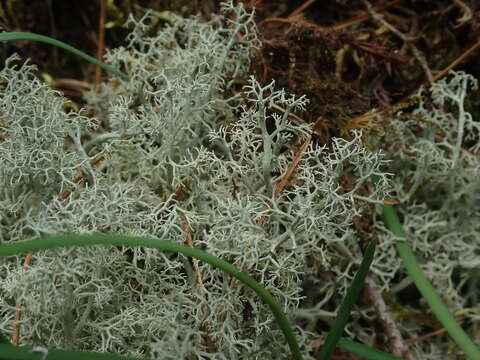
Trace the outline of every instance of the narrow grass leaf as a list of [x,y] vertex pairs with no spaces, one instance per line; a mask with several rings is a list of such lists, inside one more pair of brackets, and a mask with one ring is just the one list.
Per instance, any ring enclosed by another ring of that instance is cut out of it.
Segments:
[[406,240],[406,235],[401,225],[394,207],[390,205],[382,205],[384,220],[388,227],[399,240],[395,242],[397,250],[409,274],[420,292],[430,307],[430,308],[438,320],[444,327],[454,341],[470,360],[476,360],[480,359],[480,351],[450,313],[416,261],[415,257]]
[[238,270],[235,266],[215,256],[203,251],[180,244],[168,241],[148,238],[122,235],[105,234],[85,235],[75,235],[70,235],[52,236],[8,244],[0,246],[0,257],[3,257],[32,251],[50,249],[60,247],[83,246],[103,245],[126,246],[141,246],[158,249],[164,251],[178,253],[206,262],[213,266],[222,270],[240,281],[252,289],[270,308],[278,324],[285,336],[294,360],[303,360],[293,331],[280,305],[270,293],[260,284],[247,274]]
[[[54,349],[49,349],[38,347],[29,347],[6,345],[0,347],[0,360],[68,360],[139,360],[139,358],[129,357],[112,354],[99,353],[93,352],[72,350]],[[147,358],[142,358],[142,360],[150,360]]]
[[[341,337],[338,342],[338,347],[339,347],[363,358],[367,360],[403,360],[405,359],[390,354],[363,344],[358,343],[350,340],[346,338]],[[324,336],[329,333],[323,332]]]
[[43,35],[33,33],[23,32],[5,32],[0,34],[0,41],[27,40],[42,42],[59,47],[71,52],[87,61],[88,61],[117,76],[125,80],[128,80],[129,76],[122,72],[94,58],[79,50],[63,42]]
[[355,276],[351,285],[347,292],[338,312],[337,316],[330,332],[329,332],[324,344],[320,352],[320,360],[329,360],[343,332],[351,311],[359,295],[372,262],[375,250],[375,241],[371,241],[366,251],[359,269]]

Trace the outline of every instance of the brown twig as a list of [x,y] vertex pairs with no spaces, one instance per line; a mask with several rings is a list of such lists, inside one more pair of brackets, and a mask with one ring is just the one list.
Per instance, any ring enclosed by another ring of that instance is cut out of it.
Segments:
[[[20,331],[21,309],[21,303],[18,297],[16,303],[16,309],[14,319],[14,327],[12,335],[11,341],[13,345],[18,345],[20,338]],[[33,252],[28,252],[25,258],[23,265],[23,270],[27,271],[33,259]],[[85,186],[86,182],[85,181],[86,178],[84,173],[80,173],[73,181],[81,186]],[[71,190],[66,190],[58,197],[62,200],[66,199],[71,193]],[[92,162],[92,166],[95,167],[97,166],[105,159],[103,155],[96,160]]]
[[449,65],[442,70],[433,77],[433,81],[437,81],[438,80],[444,76],[451,70],[457,66],[463,61],[470,55],[480,47],[480,40],[479,40],[472,46],[462,54]]
[[[345,21],[339,24],[334,26],[334,29],[338,31],[356,24],[362,23],[362,22],[367,20],[372,16],[368,13],[365,14],[357,17],[350,20]],[[394,0],[376,9],[379,12],[387,10],[401,3],[404,0]]]
[[54,82],[55,87],[62,88],[62,91],[67,97],[68,95],[80,97],[87,91],[91,90],[93,86],[89,83],[82,81],[74,79],[66,78],[57,78]]
[[[100,12],[98,32],[98,37],[97,58],[100,62],[103,57],[105,47],[104,43],[105,39],[105,27],[106,7],[105,0],[99,0],[100,4]],[[100,84],[102,71],[100,67],[96,65],[95,72],[95,85],[97,86]]]
[[307,0],[307,1],[293,11],[288,17],[289,18],[295,17],[297,15],[301,13],[316,2],[318,0]]
[[373,19],[382,25],[403,40],[406,45],[410,47],[415,57],[422,67],[430,83],[434,82],[433,81],[433,76],[431,71],[426,60],[423,55],[413,42],[417,38],[416,36],[408,35],[400,31],[384,19],[383,15],[376,11],[368,0],[362,0]]
[[381,323],[383,328],[389,339],[391,350],[394,356],[404,357],[408,360],[414,360],[408,350],[408,346],[404,340],[402,335],[391,313],[388,309],[387,306],[377,285],[371,276],[367,276],[365,280],[365,290],[372,304],[376,314]]
[[[441,328],[436,330],[420,336],[414,338],[406,339],[405,342],[408,343],[413,343],[417,342],[422,341],[431,337],[443,334],[444,333],[448,331],[444,328]],[[464,324],[464,320],[459,320],[458,323],[460,326],[463,322]]]
[[[279,197],[287,185],[290,180],[292,175],[297,167],[306,149],[311,141],[311,135],[309,135],[301,147],[298,151],[294,159],[290,164],[285,174],[282,178],[276,185],[274,193],[275,197]],[[234,289],[237,282],[235,278],[231,278],[229,285],[230,290]],[[265,220],[265,215],[262,215],[259,219],[256,224],[258,226],[262,226]],[[275,105],[275,108],[280,109],[283,111],[286,111],[279,106]],[[305,123],[305,121],[297,117],[300,121]],[[221,317],[222,321],[224,320],[224,316]]]
[[[218,350],[215,344],[210,335],[209,336],[211,327],[206,320],[199,329],[205,334],[201,336],[203,345],[209,353],[214,353]],[[189,225],[188,220],[186,216],[182,215],[180,221],[185,234],[186,242],[189,247],[194,248],[193,240],[191,231]],[[199,265],[199,261],[196,259],[192,259],[193,264],[197,278],[198,292],[202,296],[206,293]],[[208,305],[205,303],[202,307],[206,314],[208,311]]]
[[[433,82],[437,81],[443,77],[451,70],[458,66],[461,63],[470,55],[476,51],[480,46],[480,39],[450,64],[446,67],[437,73],[433,78]],[[366,124],[371,121],[377,116],[384,116],[391,111],[400,104],[404,103],[408,99],[404,98],[395,105],[381,111],[370,110],[370,111],[351,120],[351,122],[355,123],[359,123]],[[416,92],[421,88],[429,85],[430,81],[425,82],[427,83],[422,84]]]
[[[260,27],[265,24],[271,22],[278,22],[290,24],[294,24],[298,26],[305,27],[309,27],[315,30],[320,32],[331,31],[337,31],[342,30],[351,26],[362,22],[369,19],[372,16],[368,13],[357,17],[340,23],[329,27],[322,26],[305,20],[300,13],[293,13],[288,16],[288,18],[274,17],[267,18],[257,23],[257,26]],[[383,11],[388,9],[402,2],[404,0],[394,0],[389,3],[376,9],[376,11]]]
[[[275,198],[278,198],[288,184],[290,180],[292,175],[296,169],[306,149],[311,141],[311,135],[309,135],[297,153],[293,161],[290,163],[286,173],[282,178],[276,185],[274,193]],[[262,215],[257,222],[255,226],[262,226],[265,220],[266,216]]]
[[[20,309],[21,307],[21,303],[19,298],[17,298],[16,301],[16,309],[14,319],[15,326],[12,334],[11,343],[14,345],[19,345],[20,335],[20,329],[21,313]],[[34,253],[30,252],[26,255],[23,265],[23,270],[26,271],[28,270]]]
[[[185,236],[187,245],[192,248],[194,248],[194,246],[191,231],[188,222],[187,218],[183,215],[181,217],[181,224],[184,231]],[[197,280],[198,288],[199,293],[203,295],[205,293],[205,289],[199,265],[199,261],[196,259],[192,259],[193,265],[197,276]]]
[[281,194],[289,182],[301,159],[304,153],[311,141],[311,134],[306,139],[301,147],[297,153],[294,159],[290,164],[285,175],[277,185],[275,189],[274,195],[278,198]]
[[457,25],[454,25],[455,28],[457,28],[468,22],[472,19],[473,15],[473,13],[471,9],[461,0],[453,0],[454,3],[460,7],[463,13],[461,18],[457,20]]

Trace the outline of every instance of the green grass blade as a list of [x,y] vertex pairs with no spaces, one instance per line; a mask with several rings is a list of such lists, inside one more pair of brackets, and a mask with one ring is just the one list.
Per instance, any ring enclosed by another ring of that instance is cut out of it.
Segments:
[[470,360],[476,360],[480,359],[480,351],[450,313],[434,289],[416,261],[415,257],[406,240],[406,235],[401,225],[394,207],[390,205],[383,205],[383,214],[385,222],[389,228],[396,237],[401,238],[401,240],[395,242],[397,250],[409,274],[420,292],[430,307],[432,311],[438,320],[444,327],[454,341]]
[[266,289],[247,274],[238,270],[238,269],[229,263],[221,259],[206,252],[180,244],[168,241],[155,239],[122,235],[118,235],[96,234],[97,235],[66,235],[45,237],[21,242],[12,243],[0,246],[0,257],[3,257],[33,251],[49,249],[60,247],[101,245],[128,246],[143,246],[169,252],[180,253],[186,256],[196,258],[224,271],[252,289],[270,308],[280,328],[284,334],[293,356],[294,360],[303,360],[293,331],[286,317],[277,301]]
[[42,35],[33,33],[23,32],[5,32],[0,34],[0,41],[25,40],[30,40],[35,41],[42,42],[59,47],[71,52],[87,61],[88,61],[117,76],[125,80],[129,79],[128,75],[98,60],[75,48],[61,41]]
[[369,360],[404,360],[404,359],[387,353],[377,349],[368,346],[363,344],[357,343],[348,339],[344,338],[340,338],[338,342],[339,347],[363,358]]
[[[10,345],[5,345],[0,347],[0,360],[43,360],[41,359],[50,360],[139,360],[139,358],[129,357],[112,354],[100,353],[84,351],[55,349],[46,349],[48,354],[45,358],[45,352],[43,352],[38,348],[14,346]],[[142,360],[150,360],[147,358],[142,358]]]
[[351,285],[347,292],[338,312],[337,316],[330,332],[329,332],[324,344],[320,352],[319,360],[329,360],[343,332],[351,311],[360,294],[362,288],[372,262],[375,250],[375,241],[371,241],[366,251],[363,259],[358,271],[355,276]]

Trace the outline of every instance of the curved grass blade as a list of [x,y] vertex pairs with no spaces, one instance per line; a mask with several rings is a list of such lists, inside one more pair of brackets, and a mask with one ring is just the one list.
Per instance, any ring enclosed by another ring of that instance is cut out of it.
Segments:
[[[370,347],[369,346],[352,341],[346,338],[341,337],[338,342],[338,347],[339,347],[363,358],[369,360],[404,360],[404,359],[387,353],[377,349]],[[323,334],[328,334],[327,332]]]
[[[119,355],[93,352],[73,350],[53,349],[37,348],[20,346],[6,345],[0,347],[0,360],[68,360],[139,360],[138,358],[122,356]],[[142,358],[142,360],[150,360],[147,358]]]
[[284,334],[291,351],[294,360],[301,360],[303,359],[293,331],[287,319],[280,306],[273,296],[261,285],[246,273],[240,271],[235,267],[229,263],[221,259],[206,252],[180,244],[168,241],[148,238],[120,235],[94,234],[96,235],[70,235],[52,236],[8,244],[0,246],[0,257],[3,257],[33,251],[61,247],[102,245],[127,246],[143,246],[169,252],[180,253],[186,256],[198,259],[224,271],[252,289],[270,308],[280,328]]
[[367,276],[371,263],[372,263],[376,245],[375,241],[371,241],[366,251],[363,259],[358,271],[355,276],[351,285],[347,292],[338,312],[337,316],[330,332],[329,332],[324,344],[321,349],[319,358],[322,360],[329,360],[343,332],[353,306],[357,300],[364,283],[365,277]]
[[129,79],[128,75],[98,60],[75,48],[61,41],[42,35],[33,33],[23,32],[5,32],[0,34],[0,41],[25,40],[29,40],[47,43],[64,49],[71,52],[87,61],[88,61],[117,76],[125,80]]
[[430,308],[438,320],[444,327],[454,341],[470,360],[476,360],[480,359],[480,351],[450,313],[416,261],[415,257],[406,240],[406,236],[393,205],[382,205],[384,220],[390,230],[399,240],[395,242],[397,250],[409,274],[420,292],[430,307]]

